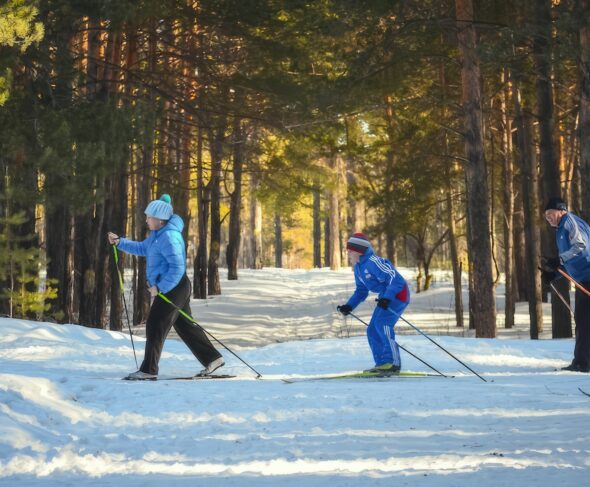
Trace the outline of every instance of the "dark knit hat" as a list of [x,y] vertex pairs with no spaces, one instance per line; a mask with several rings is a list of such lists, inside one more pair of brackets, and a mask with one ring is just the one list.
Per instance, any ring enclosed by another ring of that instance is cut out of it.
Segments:
[[549,199],[545,208],[545,211],[550,210],[560,210],[567,211],[567,205],[564,200],[558,197],[554,197]]
[[356,252],[362,255],[368,250],[366,249],[371,249],[372,247],[366,235],[362,233],[354,233],[348,240],[346,245],[346,249],[351,251]]

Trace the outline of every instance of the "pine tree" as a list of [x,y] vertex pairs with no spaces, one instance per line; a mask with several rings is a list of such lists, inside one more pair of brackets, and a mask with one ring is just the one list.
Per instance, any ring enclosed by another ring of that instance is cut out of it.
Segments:
[[[49,279],[42,282],[40,275],[42,264],[42,250],[37,246],[33,246],[36,239],[33,235],[19,235],[19,229],[27,220],[24,212],[0,215],[0,279],[5,285],[0,294],[0,301],[4,302],[2,307],[10,317],[31,318],[41,318],[51,307],[49,301],[57,297],[57,289],[53,287],[54,281]],[[59,318],[59,315],[51,318]]]
[[18,63],[18,57],[24,53],[31,45],[38,42],[43,38],[44,32],[43,24],[36,19],[38,12],[36,0],[9,0],[0,6],[0,106],[6,103],[11,92],[14,79],[13,73],[15,62]]

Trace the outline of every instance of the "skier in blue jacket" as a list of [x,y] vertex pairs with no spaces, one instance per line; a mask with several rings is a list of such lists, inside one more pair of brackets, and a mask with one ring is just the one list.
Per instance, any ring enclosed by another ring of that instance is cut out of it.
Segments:
[[406,281],[393,266],[390,261],[375,254],[370,243],[365,235],[361,233],[355,233],[349,239],[346,246],[349,259],[354,271],[356,287],[355,291],[346,304],[337,307],[338,311],[345,316],[349,314],[362,302],[367,298],[369,291],[378,293],[377,306],[374,311],[367,330],[367,338],[374,358],[375,366],[367,371],[388,374],[398,373],[401,368],[401,359],[398,345],[395,339],[394,326],[409,303],[410,294]]
[[[556,271],[561,265],[569,275],[586,289],[590,291],[590,226],[582,219],[568,211],[566,203],[560,198],[551,198],[545,209],[545,217],[550,226],[556,228],[556,238],[559,256],[555,258],[544,259],[543,264],[545,268],[543,276],[546,281],[561,277]],[[573,362],[561,370],[590,373],[590,297],[576,287],[575,294],[575,307],[574,318],[576,326],[576,339]]]
[[165,340],[172,326],[195,356],[205,367],[198,375],[207,375],[225,364],[221,355],[211,343],[204,331],[180,315],[177,309],[159,297],[160,292],[190,316],[190,301],[191,289],[190,282],[186,274],[186,251],[182,232],[184,224],[181,218],[173,213],[170,195],[164,194],[160,199],[150,202],[145,210],[147,224],[150,231],[149,237],[140,242],[130,240],[109,232],[108,237],[109,243],[116,245],[119,250],[138,256],[145,256],[147,261],[147,284],[149,293],[154,299],[146,323],[146,347],[143,361],[139,370],[126,377],[132,380],[156,380],[158,373],[158,365]]

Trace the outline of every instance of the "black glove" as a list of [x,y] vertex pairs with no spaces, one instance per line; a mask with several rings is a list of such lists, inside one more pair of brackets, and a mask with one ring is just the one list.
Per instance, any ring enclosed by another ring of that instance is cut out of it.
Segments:
[[542,261],[542,265],[544,269],[545,270],[549,271],[554,272],[561,266],[561,262],[559,258],[557,257],[552,257],[548,258],[543,256]]
[[549,286],[552,281],[556,279],[557,275],[557,273],[556,272],[548,271],[541,269],[542,279],[544,283],[548,286]]
[[350,314],[352,311],[353,310],[351,306],[347,304],[345,304],[343,305],[337,306],[337,311],[339,311],[342,315],[346,316]]
[[375,301],[377,301],[377,305],[383,309],[387,310],[391,301],[389,299],[385,298],[380,298]]

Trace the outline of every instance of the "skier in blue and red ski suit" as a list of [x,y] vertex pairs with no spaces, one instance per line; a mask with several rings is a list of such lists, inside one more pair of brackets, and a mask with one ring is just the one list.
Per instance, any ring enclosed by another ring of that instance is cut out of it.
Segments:
[[401,368],[401,359],[398,345],[395,339],[394,326],[409,303],[410,295],[406,281],[388,260],[378,256],[374,252],[370,243],[365,235],[361,233],[354,233],[347,242],[347,251],[354,271],[356,287],[355,291],[346,304],[337,307],[338,311],[346,316],[367,298],[369,291],[378,293],[377,304],[367,329],[368,342],[374,357],[375,365],[369,372],[392,373],[399,372]]

